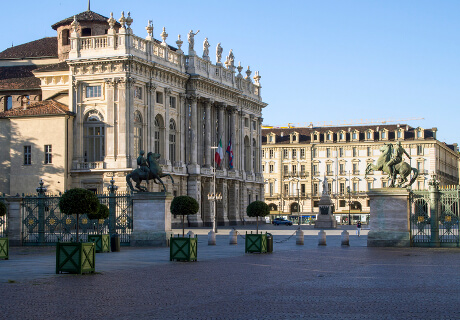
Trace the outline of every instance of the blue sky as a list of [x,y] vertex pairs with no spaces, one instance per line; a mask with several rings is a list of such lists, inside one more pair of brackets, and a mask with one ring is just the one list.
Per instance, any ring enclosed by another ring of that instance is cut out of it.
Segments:
[[[91,10],[106,16],[112,11],[118,20],[122,11],[130,11],[134,21],[132,27],[136,35],[145,37],[147,20],[153,20],[154,37],[158,38],[164,26],[169,35],[167,42],[174,45],[179,33],[186,43],[186,34],[191,29],[201,31],[195,38],[195,48],[200,55],[204,38],[209,38],[211,60],[215,63],[215,46],[221,41],[225,57],[232,48],[236,61],[260,71],[263,100],[270,105],[263,110],[264,124],[281,126],[290,123],[305,125],[309,123],[331,122],[337,124],[364,119],[395,119],[424,118],[424,120],[401,121],[416,127],[438,127],[438,139],[450,143],[459,143],[457,131],[460,95],[460,36],[459,1],[388,0],[384,1],[327,1],[288,0],[282,1],[237,0],[229,1],[166,1],[138,0],[129,2],[116,0],[110,1],[92,0]],[[87,9],[87,1],[42,0],[44,1],[9,1],[1,6],[5,13],[0,20],[1,31],[0,50],[47,36],[56,36],[50,25]]]

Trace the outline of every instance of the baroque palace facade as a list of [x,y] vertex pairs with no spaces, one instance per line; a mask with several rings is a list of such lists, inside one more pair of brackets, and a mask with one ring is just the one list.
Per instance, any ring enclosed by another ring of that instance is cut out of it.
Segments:
[[366,221],[369,213],[369,204],[367,193],[371,188],[380,188],[388,186],[388,176],[379,172],[373,172],[365,178],[365,171],[368,164],[375,163],[380,155],[380,147],[386,143],[396,144],[399,140],[412,159],[402,159],[418,170],[419,174],[411,188],[418,190],[428,188],[428,182],[434,173],[442,185],[459,185],[459,155],[457,145],[448,145],[436,139],[437,129],[414,128],[407,125],[387,125],[332,127],[299,127],[277,128],[263,127],[262,132],[263,137],[262,156],[262,169],[265,181],[265,201],[270,206],[272,214],[285,215],[292,215],[295,220],[297,215],[311,217],[318,213],[318,203],[320,199],[322,182],[326,179],[334,203],[336,219],[342,223],[347,223],[349,214],[352,220]]
[[[123,13],[118,21],[88,10],[54,24],[52,28],[57,31],[57,37],[45,38],[7,49],[0,53],[0,160],[0,192],[13,195],[34,192],[41,177],[50,192],[61,192],[73,187],[81,187],[103,193],[113,176],[121,191],[127,190],[125,176],[137,167],[136,159],[142,150],[160,153],[163,172],[172,174],[175,184],[164,178],[168,191],[175,195],[190,195],[200,202],[200,213],[188,221],[193,225],[211,225],[211,205],[207,198],[212,189],[215,146],[222,140],[224,148],[230,143],[233,151],[233,168],[229,166],[228,156],[216,171],[216,190],[223,195],[223,200],[217,203],[217,219],[220,224],[237,224],[247,218],[245,209],[249,202],[263,198],[263,180],[261,171],[262,109],[268,105],[262,101],[260,79],[258,72],[251,78],[252,71],[248,68],[242,75],[242,65],[236,66],[232,49],[222,63],[222,46],[218,44],[216,50],[216,63],[211,63],[208,38],[203,44],[203,53],[200,58],[195,50],[195,32],[189,31],[187,38],[188,53],[184,53],[180,34],[174,46],[167,44],[168,35],[164,27],[159,40],[153,38],[153,24],[149,21],[145,38],[134,35],[131,28],[132,17]],[[160,185],[149,182],[148,191],[160,191]]]

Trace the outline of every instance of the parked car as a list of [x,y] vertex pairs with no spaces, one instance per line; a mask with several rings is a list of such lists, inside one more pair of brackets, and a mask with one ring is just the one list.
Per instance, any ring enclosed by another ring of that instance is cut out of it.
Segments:
[[285,225],[292,226],[293,222],[284,218],[275,218],[272,223],[272,224],[277,225]]

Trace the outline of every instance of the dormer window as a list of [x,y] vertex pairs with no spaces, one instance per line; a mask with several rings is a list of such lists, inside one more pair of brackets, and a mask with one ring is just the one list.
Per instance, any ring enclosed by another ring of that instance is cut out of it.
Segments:
[[344,141],[346,140],[346,136],[344,131],[340,131],[338,134],[338,137],[339,141]]
[[357,141],[355,140],[359,140],[359,131],[355,130],[352,132],[352,140]]
[[276,142],[276,136],[273,132],[269,134],[268,137],[268,143],[273,144]]
[[316,131],[311,134],[311,138],[313,142],[319,142],[320,140],[320,136],[319,132]]
[[383,129],[380,133],[380,139],[383,140],[388,140],[388,131],[387,129]]
[[298,132],[294,132],[290,134],[290,142],[293,143],[298,143],[299,141],[299,134]]
[[401,128],[400,128],[396,130],[396,136],[397,140],[403,140],[404,138],[404,130]]
[[373,140],[373,137],[374,135],[372,130],[368,130],[367,132],[366,130],[366,140]]
[[416,129],[416,135],[415,133],[416,139],[424,139],[424,129],[423,129],[419,127],[419,128]]

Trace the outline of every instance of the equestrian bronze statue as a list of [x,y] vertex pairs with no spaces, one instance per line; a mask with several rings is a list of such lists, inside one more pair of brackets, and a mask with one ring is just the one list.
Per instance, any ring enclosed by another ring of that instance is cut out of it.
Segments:
[[149,152],[146,158],[144,158],[144,151],[141,151],[139,156],[137,160],[137,164],[141,167],[134,170],[126,176],[126,180],[129,187],[130,187],[131,191],[135,191],[131,182],[131,178],[135,183],[135,187],[137,191],[144,192],[148,191],[146,187],[140,185],[142,181],[146,181],[153,180],[157,184],[161,183],[163,187],[163,191],[166,192],[166,188],[161,178],[166,176],[170,177],[173,184],[174,184],[173,177],[169,174],[163,173],[161,168],[158,163],[161,154]]
[[[380,171],[387,174],[391,181],[389,187],[394,188],[392,187],[404,188],[413,184],[418,176],[418,170],[402,160],[403,153],[411,159],[409,155],[401,145],[399,140],[395,147],[391,144],[385,144],[380,147],[381,154],[378,159],[376,165],[369,163],[366,168],[365,177],[372,171]],[[407,178],[413,171],[413,177],[409,182]],[[397,175],[399,175],[399,183],[396,184]]]

